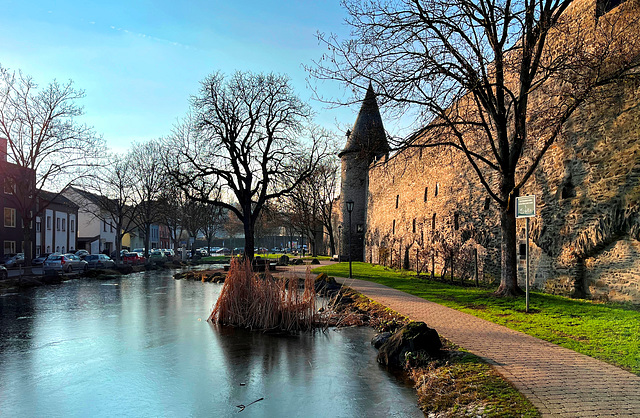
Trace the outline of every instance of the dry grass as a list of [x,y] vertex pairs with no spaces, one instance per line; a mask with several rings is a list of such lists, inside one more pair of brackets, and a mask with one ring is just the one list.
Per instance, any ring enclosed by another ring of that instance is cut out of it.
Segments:
[[253,272],[249,261],[240,261],[232,258],[229,271],[219,297],[208,321],[218,324],[238,326],[258,330],[270,330],[291,332],[307,330],[319,324],[320,320],[316,311],[316,297],[313,280],[309,273],[304,281],[304,291],[299,290],[298,279],[274,278],[267,272],[262,278]]

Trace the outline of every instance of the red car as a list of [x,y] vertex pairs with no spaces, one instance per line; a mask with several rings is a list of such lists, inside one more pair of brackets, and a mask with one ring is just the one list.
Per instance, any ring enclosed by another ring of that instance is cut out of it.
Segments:
[[127,252],[122,256],[122,260],[124,264],[130,264],[134,265],[139,264],[143,264],[145,261],[144,257],[141,257],[138,253],[134,252]]

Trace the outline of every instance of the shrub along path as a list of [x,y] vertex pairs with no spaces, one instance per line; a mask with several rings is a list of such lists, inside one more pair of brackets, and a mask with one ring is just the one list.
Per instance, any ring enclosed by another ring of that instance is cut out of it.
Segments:
[[[456,344],[485,359],[537,407],[543,416],[584,417],[625,416],[640,416],[640,377],[611,365],[576,352],[473,316],[379,284],[361,280],[335,277],[338,281],[352,288],[377,302],[414,320],[423,321],[437,330],[439,334]],[[289,267],[303,278],[307,266]]]

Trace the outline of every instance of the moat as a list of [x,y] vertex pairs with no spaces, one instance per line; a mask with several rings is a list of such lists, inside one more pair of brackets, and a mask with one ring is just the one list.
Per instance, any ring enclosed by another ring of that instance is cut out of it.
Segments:
[[423,416],[417,406],[414,389],[375,363],[376,351],[369,342],[375,331],[365,327],[322,331],[287,337],[213,326],[206,321],[222,285],[172,280],[170,272],[145,272],[106,281],[80,279],[0,297],[0,415],[29,417],[132,416],[232,416],[239,412],[237,405],[246,405],[245,416],[325,416],[338,417],[369,416]]

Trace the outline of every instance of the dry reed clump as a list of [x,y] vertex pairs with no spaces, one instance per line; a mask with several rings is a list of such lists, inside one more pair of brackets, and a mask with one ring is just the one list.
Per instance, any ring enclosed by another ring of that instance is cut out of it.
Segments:
[[254,273],[248,260],[242,261],[232,260],[228,273],[219,297],[208,320],[217,324],[239,326],[251,329],[284,331],[291,332],[307,330],[318,324],[316,316],[316,297],[313,280],[308,274],[304,284],[304,292],[300,291],[297,279],[288,279],[284,278],[274,279],[267,271],[263,279]]

